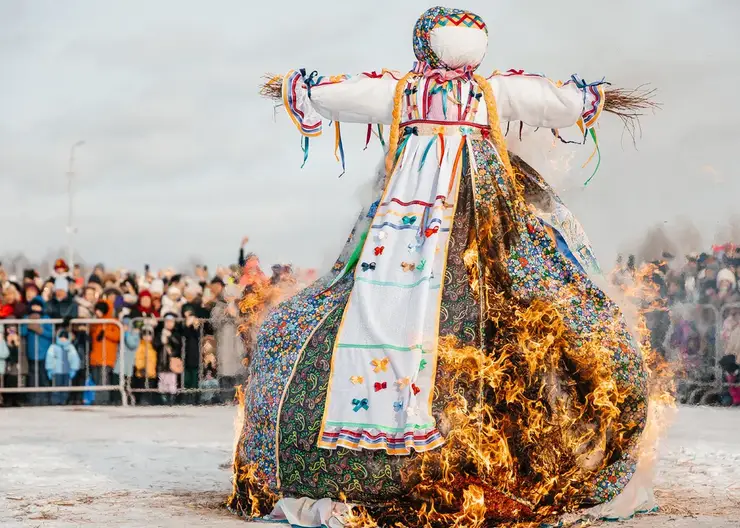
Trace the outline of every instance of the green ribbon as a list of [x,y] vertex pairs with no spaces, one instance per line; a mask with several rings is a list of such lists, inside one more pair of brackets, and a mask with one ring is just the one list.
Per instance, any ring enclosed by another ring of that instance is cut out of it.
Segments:
[[592,127],[589,132],[595,144],[597,152],[597,164],[593,173],[584,184],[586,187],[596,174],[599,168],[601,161],[601,155],[599,145],[595,131]]

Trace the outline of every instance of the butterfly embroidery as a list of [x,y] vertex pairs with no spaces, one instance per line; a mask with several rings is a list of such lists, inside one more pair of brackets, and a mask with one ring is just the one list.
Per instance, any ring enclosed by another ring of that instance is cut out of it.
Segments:
[[387,388],[387,382],[375,382],[374,386],[375,392],[379,392],[379,391]]
[[409,377],[405,377],[397,380],[396,383],[397,384],[399,389],[402,389],[406,387],[410,383],[410,379]]
[[416,267],[416,270],[419,271],[423,271],[425,267],[426,263],[426,259],[422,259]]
[[376,263],[374,262],[369,263],[365,262],[364,261],[361,265],[361,267],[363,272],[367,272],[369,270],[375,270],[376,268]]
[[403,403],[401,401],[397,401],[393,403],[393,407],[396,412],[397,412],[401,411],[403,407]]
[[403,224],[408,226],[412,225],[416,222],[417,218],[416,216],[404,216],[402,219]]
[[389,358],[385,357],[379,360],[374,358],[371,362],[371,364],[375,373],[386,372],[389,362]]
[[352,402],[353,407],[354,405],[353,412],[357,412],[362,409],[367,410],[369,409],[368,399],[366,398],[365,398],[361,400],[357,399],[353,399]]
[[417,417],[419,416],[419,412],[417,407],[415,406],[411,407],[410,406],[407,410],[407,416],[410,417]]
[[439,231],[439,226],[437,225],[432,228],[427,228],[425,231],[425,236],[428,238],[433,235],[438,233]]
[[405,272],[413,271],[416,267],[414,263],[403,262],[402,261],[401,266]]
[[424,370],[427,364],[427,361],[424,359],[422,359],[420,363],[419,370]]
[[408,247],[408,251],[411,253],[418,251],[421,247],[421,245],[417,243],[411,243],[406,247]]
[[412,383],[411,385],[412,389],[414,395],[417,395],[421,390],[419,387]]
[[361,384],[364,382],[364,378],[361,376],[352,376],[350,379],[350,381],[354,384]]
[[384,246],[377,246],[379,247],[375,247],[374,252],[375,256],[379,256],[383,254],[384,248],[385,250]]
[[378,240],[380,241],[384,240],[387,236],[387,233],[383,231],[380,231],[375,235]]

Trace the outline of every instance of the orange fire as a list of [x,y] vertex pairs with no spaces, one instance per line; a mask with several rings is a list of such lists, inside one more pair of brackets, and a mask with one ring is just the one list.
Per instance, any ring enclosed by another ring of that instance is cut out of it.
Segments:
[[[619,408],[627,401],[640,399],[644,387],[635,390],[616,384],[610,345],[619,343],[617,320],[591,335],[574,336],[558,309],[574,297],[573,292],[563,291],[562,300],[552,303],[536,300],[526,305],[488,287],[481,299],[487,319],[495,329],[494,339],[483,348],[464,346],[451,337],[440,338],[435,400],[444,405],[438,424],[447,441],[441,448],[415,457],[402,475],[412,492],[391,505],[352,507],[344,521],[351,528],[386,526],[435,528],[440,527],[479,528],[498,521],[501,526],[535,526],[581,507],[591,492],[590,483],[597,472],[632,446],[639,431],[638,420],[623,417]],[[649,288],[646,270],[626,294],[641,302],[637,328],[638,342],[649,372],[651,408],[672,406],[672,372],[649,350],[649,335],[642,313],[660,301]],[[256,480],[254,466],[236,467],[235,491],[230,502],[235,505],[237,481],[247,489],[251,511],[242,513],[254,518],[271,507],[278,498]],[[270,291],[256,291],[253,298],[244,298],[240,306],[246,318],[243,331],[259,320],[260,308],[269,299]],[[463,256],[471,277],[479,277],[477,248],[473,245]],[[649,419],[651,442],[640,442],[640,456],[653,453],[660,430]],[[477,282],[472,284],[474,293],[479,291]]]

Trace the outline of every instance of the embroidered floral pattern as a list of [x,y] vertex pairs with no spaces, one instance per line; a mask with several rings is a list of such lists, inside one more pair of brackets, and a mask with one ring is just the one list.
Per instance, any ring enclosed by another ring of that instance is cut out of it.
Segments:
[[[544,298],[556,304],[566,323],[577,335],[599,334],[600,329],[616,327],[616,342],[605,339],[602,345],[610,350],[615,381],[633,397],[622,404],[621,422],[631,434],[631,443],[624,458],[601,471],[593,481],[593,499],[600,503],[610,500],[619,493],[634,471],[636,461],[630,456],[636,447],[647,417],[647,372],[643,366],[642,358],[628,331],[618,307],[600,290],[566,257],[558,252],[543,226],[531,212],[519,220],[527,227],[520,230],[520,239],[507,260],[507,270],[512,280],[512,292],[523,299]],[[477,196],[494,196],[495,190],[490,175],[495,177],[499,186],[505,189],[506,185],[493,146],[487,141],[472,141],[478,177],[475,182]],[[481,204],[481,214],[488,214],[487,204]]]

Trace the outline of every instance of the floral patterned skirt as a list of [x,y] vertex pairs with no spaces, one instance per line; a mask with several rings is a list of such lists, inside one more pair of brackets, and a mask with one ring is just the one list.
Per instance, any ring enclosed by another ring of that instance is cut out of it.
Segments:
[[[317,447],[329,379],[333,345],[353,283],[352,272],[337,280],[345,263],[340,259],[329,274],[278,307],[262,325],[249,369],[245,395],[245,422],[237,455],[239,466],[256,465],[258,478],[271,490],[284,496],[339,499],[341,494],[352,502],[375,504],[395,499],[407,493],[416,481],[407,472],[418,455],[396,456],[379,451],[326,450]],[[541,222],[533,215],[525,219],[527,227],[505,262],[514,293],[523,298],[557,299],[566,291],[577,294],[562,310],[564,320],[575,332],[586,333],[622,317],[615,305],[597,288],[574,262],[559,251]],[[483,342],[480,308],[462,257],[475,225],[482,187],[499,172],[495,153],[485,141],[475,143],[466,163],[451,235],[442,297],[439,336],[454,336],[463,344],[478,346]],[[634,396],[623,404],[624,420],[632,423],[635,446],[646,417],[646,373],[640,355],[624,325],[620,323],[619,343],[611,343],[614,376],[617,383],[631,388]],[[635,469],[634,450],[630,449],[593,475],[591,502],[600,503],[613,499],[629,481]],[[447,395],[438,394],[433,401],[433,414],[439,422]],[[450,374],[438,370],[438,378]],[[348,244],[356,244],[353,234]],[[364,227],[358,223],[357,232]]]

